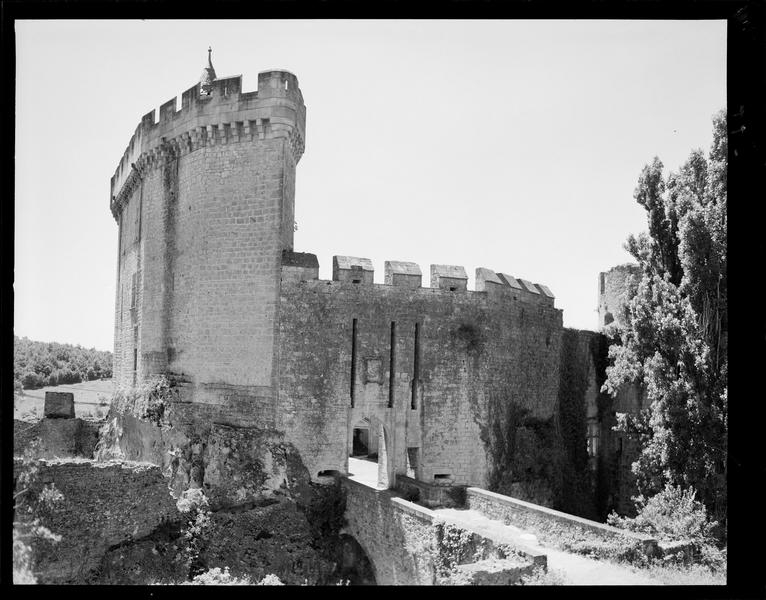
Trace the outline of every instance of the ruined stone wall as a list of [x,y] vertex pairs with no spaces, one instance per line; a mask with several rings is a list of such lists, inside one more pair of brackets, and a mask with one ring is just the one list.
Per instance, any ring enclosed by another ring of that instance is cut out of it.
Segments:
[[182,520],[168,491],[167,482],[157,467],[145,464],[101,463],[83,459],[40,461],[39,486],[52,483],[63,494],[63,498],[53,510],[41,515],[42,524],[63,538],[56,543],[40,538],[33,543],[34,570],[41,584],[82,583],[99,567],[102,558],[109,548],[149,536],[158,528],[169,522]]
[[599,274],[598,315],[599,322],[597,327],[601,328],[613,322],[624,325],[624,313],[628,299],[626,292],[628,278],[632,275],[640,275],[640,268],[634,264],[626,264],[614,267],[608,271]]
[[[391,471],[407,475],[407,448],[416,448],[416,478],[434,482],[434,475],[448,475],[441,482],[484,485],[488,467],[485,441],[492,425],[488,407],[490,397],[501,403],[516,402],[538,417],[551,417],[556,402],[560,342],[562,329],[561,310],[517,301],[511,297],[480,293],[315,280],[303,282],[283,282],[281,295],[279,372],[280,384],[280,428],[298,448],[314,478],[320,470],[345,470],[353,427],[368,418],[372,437],[380,424],[385,430],[387,455],[393,453]],[[419,336],[419,380],[414,410],[412,406],[416,322]],[[351,362],[353,321],[356,320],[356,359],[353,408],[351,404]],[[395,325],[393,395],[390,391],[392,321]]]

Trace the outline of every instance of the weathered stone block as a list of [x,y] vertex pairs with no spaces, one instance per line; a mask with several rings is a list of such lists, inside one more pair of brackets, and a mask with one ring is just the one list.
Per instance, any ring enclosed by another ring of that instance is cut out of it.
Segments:
[[348,256],[333,256],[333,280],[368,285],[372,285],[374,277],[374,268],[370,259]]
[[531,574],[533,569],[534,565],[513,560],[492,558],[468,564],[458,565],[450,583],[461,585],[512,585],[518,582],[523,574]]
[[70,392],[45,392],[44,418],[75,418],[74,403],[74,394]]

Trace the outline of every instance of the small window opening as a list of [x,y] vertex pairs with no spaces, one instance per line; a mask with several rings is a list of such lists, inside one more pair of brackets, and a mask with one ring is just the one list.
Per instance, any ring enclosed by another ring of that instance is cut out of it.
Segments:
[[451,477],[451,475],[447,473],[440,473],[438,474],[434,474],[434,480],[441,480],[439,481],[449,480]]
[[394,400],[395,380],[395,356],[396,334],[396,323],[391,321],[390,348],[390,358],[389,381],[389,391],[388,408],[392,408]]
[[357,327],[357,319],[353,319],[352,324],[351,356],[350,381],[350,395],[351,407],[354,408],[355,396],[356,364]]
[[353,278],[352,283],[357,284],[361,283],[361,280],[359,279],[354,279]]
[[284,89],[287,90],[288,90],[289,86],[288,80],[285,80],[284,83]]
[[138,349],[134,348],[133,353],[133,371],[136,371],[137,369],[137,350]]
[[417,478],[418,456],[419,447],[412,447],[407,449],[407,462],[406,467],[407,473],[407,477],[410,477],[414,479]]
[[453,292],[456,291],[456,287],[449,287],[449,291]]
[[340,472],[337,470],[322,470],[317,473],[317,477],[320,478],[328,477],[332,477],[334,478],[339,476]]

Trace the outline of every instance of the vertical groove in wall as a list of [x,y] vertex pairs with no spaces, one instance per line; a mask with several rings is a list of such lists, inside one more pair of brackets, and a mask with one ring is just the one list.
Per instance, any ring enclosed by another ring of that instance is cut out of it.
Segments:
[[389,390],[388,409],[393,407],[395,384],[395,355],[396,333],[396,323],[391,321],[390,348],[390,358],[389,381]]
[[420,363],[420,359],[419,355],[420,351],[419,340],[419,324],[415,322],[414,339],[414,358],[411,399],[411,409],[417,409],[417,390],[419,377]]
[[[178,193],[178,157],[172,154],[166,158],[162,168],[163,197],[164,203],[162,214],[163,218],[162,229],[164,236],[163,276],[162,295],[160,350],[165,357],[163,362],[166,369],[168,365],[167,354],[170,341],[171,323],[173,316],[174,275],[176,212]],[[169,148],[167,152],[172,152]]]
[[121,332],[122,322],[121,266],[122,244],[122,214],[122,210],[119,214],[118,225],[118,258],[117,271],[116,294],[115,302],[117,307],[117,313],[115,317],[114,352],[113,359],[113,379],[118,386],[121,382],[121,378],[122,352]]
[[350,404],[353,409],[355,403],[355,392],[356,370],[356,354],[357,332],[357,319],[354,318],[352,322],[352,334],[351,357],[350,380]]

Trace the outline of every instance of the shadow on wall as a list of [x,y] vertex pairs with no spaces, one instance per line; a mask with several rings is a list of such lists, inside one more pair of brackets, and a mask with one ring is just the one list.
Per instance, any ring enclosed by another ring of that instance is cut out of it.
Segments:
[[357,540],[353,536],[346,534],[341,534],[341,557],[339,569],[340,580],[347,581],[351,585],[376,585],[376,579],[374,567],[372,563],[364,550]]

